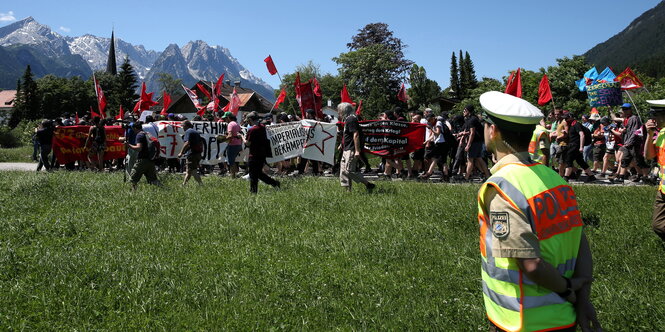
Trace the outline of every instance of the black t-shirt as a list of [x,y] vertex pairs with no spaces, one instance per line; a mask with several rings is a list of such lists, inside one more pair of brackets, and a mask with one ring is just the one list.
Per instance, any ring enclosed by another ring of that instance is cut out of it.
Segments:
[[183,140],[185,142],[189,142],[190,146],[188,150],[186,151],[185,155],[188,156],[191,154],[199,154],[202,152],[198,151],[199,152],[195,151],[195,149],[200,147],[201,142],[201,138],[200,133],[193,128],[190,128],[186,130]]
[[483,127],[479,120],[475,115],[471,115],[465,120],[464,129],[466,131],[470,131],[471,128],[475,128],[475,133],[473,138],[472,143],[483,142],[484,140],[484,132]]
[[249,157],[257,160],[264,159],[268,157],[268,153],[270,149],[270,143],[267,137],[266,127],[262,124],[257,124],[250,129],[247,133],[246,140],[250,143],[249,148]]
[[360,135],[360,144],[363,144],[362,133],[357,117],[355,115],[351,115],[346,118],[346,120],[343,132],[343,147],[344,151],[355,150],[355,146],[353,137],[355,132],[358,132]]
[[99,127],[96,126],[92,127],[92,132],[91,132],[94,137],[94,142],[101,145],[105,143],[106,139],[105,128],[103,127]]
[[148,142],[146,134],[143,130],[136,135],[136,144],[142,144],[142,146],[140,150],[139,151],[137,158],[140,159],[145,159],[149,158],[149,153]]
[[571,127],[570,125],[569,131],[568,138],[569,136],[568,144],[571,148],[572,147],[576,149],[579,149],[580,141],[580,131],[583,131],[582,126],[582,124],[578,121],[576,121]]
[[36,134],[36,138],[39,144],[42,145],[51,145],[52,143],[53,133],[54,135],[53,129],[49,128],[42,128],[44,129],[39,129]]

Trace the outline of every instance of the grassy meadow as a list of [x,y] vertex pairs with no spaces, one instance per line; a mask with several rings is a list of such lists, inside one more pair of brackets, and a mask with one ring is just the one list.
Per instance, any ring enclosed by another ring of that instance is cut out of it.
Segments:
[[33,162],[32,158],[33,148],[32,146],[23,146],[16,148],[0,148],[0,162]]
[[[475,195],[479,185],[448,185],[397,181],[379,182],[377,190],[368,196],[360,186],[347,195],[335,180],[314,178],[284,179],[281,191],[261,184],[258,195],[249,195],[247,181],[208,176],[200,188],[193,182],[182,188],[180,175],[161,175],[166,187],[158,188],[141,183],[137,192],[131,192],[121,173],[59,172],[50,173],[0,172],[0,330],[220,330],[439,330],[456,331],[487,330],[481,294]],[[655,187],[643,187],[575,186],[595,260],[593,300],[606,331],[652,331],[665,329],[665,249],[649,228]]]

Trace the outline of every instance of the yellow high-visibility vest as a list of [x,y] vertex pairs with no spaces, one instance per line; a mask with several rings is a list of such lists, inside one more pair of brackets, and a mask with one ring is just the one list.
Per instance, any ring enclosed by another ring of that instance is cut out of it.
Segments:
[[542,152],[539,148],[539,143],[542,138],[546,138],[549,143],[549,131],[544,127],[540,125],[537,125],[533,133],[529,146],[528,150],[533,160],[538,162],[542,162],[544,156]]
[[498,225],[491,225],[490,211],[486,211],[489,202],[484,202],[485,192],[489,186],[495,187],[499,195],[525,215],[539,241],[541,258],[556,268],[562,276],[569,278],[573,276],[582,234],[583,224],[573,189],[561,177],[549,168],[539,163],[528,164],[511,163],[504,166],[484,183],[478,194],[478,216],[480,227],[480,248],[482,259],[482,280],[484,301],[488,318],[496,325],[505,331],[537,331],[575,326],[576,316],[573,305],[555,293],[534,283],[518,267],[516,258],[492,257],[492,227]]

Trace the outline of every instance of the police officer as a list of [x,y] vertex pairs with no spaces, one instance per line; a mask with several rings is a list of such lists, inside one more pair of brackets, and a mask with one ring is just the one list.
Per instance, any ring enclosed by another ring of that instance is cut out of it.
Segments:
[[[665,100],[653,100],[648,102],[652,108],[649,114],[649,119],[645,124],[647,130],[647,134],[645,138],[645,156],[648,161],[656,157],[659,168],[659,185],[654,207],[652,219],[652,228],[657,235],[665,242],[665,149]],[[659,124],[662,128],[658,133],[654,144],[653,138],[655,130]]]
[[594,307],[589,299],[592,279],[592,260],[589,246],[583,231],[583,224],[574,191],[559,175],[543,164],[533,162],[528,152],[529,144],[536,125],[544,115],[540,110],[525,100],[503,93],[492,91],[480,95],[480,103],[484,110],[484,138],[488,151],[492,152],[498,161],[491,169],[492,176],[482,185],[478,195],[483,296],[491,331],[520,331],[551,330],[574,331],[578,323],[584,331],[600,330]]

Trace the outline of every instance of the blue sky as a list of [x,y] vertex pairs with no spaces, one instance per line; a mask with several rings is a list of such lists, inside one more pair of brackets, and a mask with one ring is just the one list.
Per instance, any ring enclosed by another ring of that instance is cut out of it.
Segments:
[[113,25],[117,37],[134,44],[143,44],[146,48],[161,51],[172,42],[181,46],[191,40],[205,40],[209,45],[223,45],[248,69],[275,87],[280,83],[277,77],[268,74],[262,59],[271,54],[280,73],[287,73],[310,60],[320,65],[323,72],[337,73],[337,65],[330,59],[346,51],[346,44],[357,31],[368,23],[379,22],[387,23],[396,36],[408,45],[405,55],[427,70],[428,77],[437,81],[443,88],[449,85],[450,54],[460,49],[470,52],[478,77],[502,78],[510,70],[520,67],[533,70],[555,64],[555,58],[580,54],[624,29],[637,16],[658,4],[659,0],[515,1],[394,1],[390,0],[378,1],[218,1],[201,0],[195,1],[53,1],[17,1],[0,3],[0,27],[29,16],[63,35],[78,36],[88,33],[108,37]]

